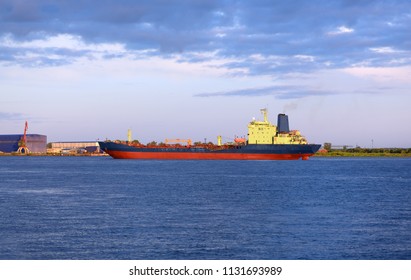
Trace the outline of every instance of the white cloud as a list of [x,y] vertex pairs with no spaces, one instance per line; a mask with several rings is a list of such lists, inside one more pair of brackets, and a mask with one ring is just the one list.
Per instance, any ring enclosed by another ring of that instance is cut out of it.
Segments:
[[411,81],[409,77],[411,77],[411,66],[406,66],[404,67],[355,67],[343,69],[342,71],[349,74],[357,77],[370,79],[379,82],[384,83],[388,82],[389,86],[391,82],[398,86],[398,83],[411,85]]
[[376,53],[385,54],[401,53],[399,52],[402,52],[391,47],[376,47],[374,48],[370,48],[370,50]]
[[302,61],[307,62],[314,62],[315,58],[314,60],[314,56],[306,55],[295,55],[294,58],[295,58]]
[[45,37],[40,39],[21,41],[15,40],[11,35],[5,35],[0,38],[0,47],[4,48],[13,49],[13,59],[19,64],[31,67],[35,66],[42,67],[49,65],[62,65],[69,64],[76,60],[86,57],[95,59],[105,56],[123,56],[127,54],[127,51],[124,44],[116,43],[87,43],[80,36],[69,34],[57,34],[59,35]]
[[15,40],[9,35],[4,35],[0,40],[0,46],[12,48],[19,48],[42,49],[51,48],[68,49],[78,51],[85,51],[116,52],[124,52],[125,50],[124,44],[115,43],[87,44],[82,40],[81,36],[74,35],[70,34],[58,34],[58,35],[46,37],[43,39],[38,39],[30,41],[26,41],[20,42]]
[[353,33],[354,31],[354,29],[344,26],[340,26],[338,27],[334,30],[331,31],[326,34],[330,35],[337,35]]

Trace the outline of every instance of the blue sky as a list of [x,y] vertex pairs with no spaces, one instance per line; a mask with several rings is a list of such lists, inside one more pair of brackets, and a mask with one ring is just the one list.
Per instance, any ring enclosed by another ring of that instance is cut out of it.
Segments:
[[275,122],[277,113],[289,114],[290,129],[298,129],[313,143],[331,142],[335,145],[370,147],[411,147],[411,2],[404,1],[283,1],[269,0],[181,1],[151,0],[147,1],[113,0],[98,1],[0,0],[0,134],[22,133],[25,120],[29,121],[29,133],[47,134],[49,141],[112,139],[126,139],[129,127],[133,132],[133,137],[143,142],[162,141],[166,138],[188,138],[215,142],[218,134],[229,140],[246,134],[247,123],[254,117],[261,119],[260,108],[268,108],[270,121]]

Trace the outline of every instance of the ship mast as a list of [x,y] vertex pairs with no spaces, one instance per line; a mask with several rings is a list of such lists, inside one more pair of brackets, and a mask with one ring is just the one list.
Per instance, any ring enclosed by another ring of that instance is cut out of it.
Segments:
[[260,109],[261,113],[262,113],[264,118],[264,122],[267,123],[268,121],[267,112],[267,108],[262,108],[264,109]]
[[128,129],[127,140],[129,144],[132,142],[132,133],[131,129]]

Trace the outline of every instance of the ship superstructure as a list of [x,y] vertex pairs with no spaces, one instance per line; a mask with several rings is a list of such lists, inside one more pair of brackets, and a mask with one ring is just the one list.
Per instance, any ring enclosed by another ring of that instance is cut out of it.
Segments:
[[261,109],[264,119],[263,121],[258,121],[254,120],[249,123],[248,128],[248,144],[307,144],[307,141],[301,134],[298,130],[294,130],[290,131],[289,128],[288,116],[284,114],[279,114],[277,121],[277,127],[268,121],[267,109]]

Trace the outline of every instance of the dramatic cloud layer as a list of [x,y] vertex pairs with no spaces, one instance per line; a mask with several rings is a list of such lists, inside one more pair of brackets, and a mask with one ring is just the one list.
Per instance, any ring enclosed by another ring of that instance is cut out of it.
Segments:
[[[69,63],[75,57],[88,55],[92,50],[68,44],[52,44],[52,40],[73,38],[91,45],[101,44],[123,46],[117,55],[121,55],[128,51],[152,50],[157,55],[170,55],[178,53],[191,53],[214,52],[216,57],[235,59],[225,67],[245,70],[249,74],[271,74],[289,72],[303,72],[326,68],[341,68],[355,66],[389,66],[409,65],[411,57],[411,18],[409,1],[292,1],[237,1],[233,0],[219,1],[177,1],[151,0],[145,1],[123,0],[90,1],[12,0],[0,1],[0,60],[32,65],[33,61],[27,61],[27,56],[38,57],[38,64],[54,64]],[[43,48],[47,48],[47,52],[32,42],[50,42],[51,45],[44,44]],[[189,54],[185,59],[196,62],[201,58]]]
[[230,91],[223,92],[203,93],[198,94],[195,96],[204,97],[227,96],[261,96],[270,95],[275,96],[281,99],[292,99],[307,96],[317,96],[315,95],[322,96],[331,94],[335,94],[337,93],[325,92],[317,89],[313,90],[301,87],[293,86],[268,86],[270,87],[258,88],[252,88]]

